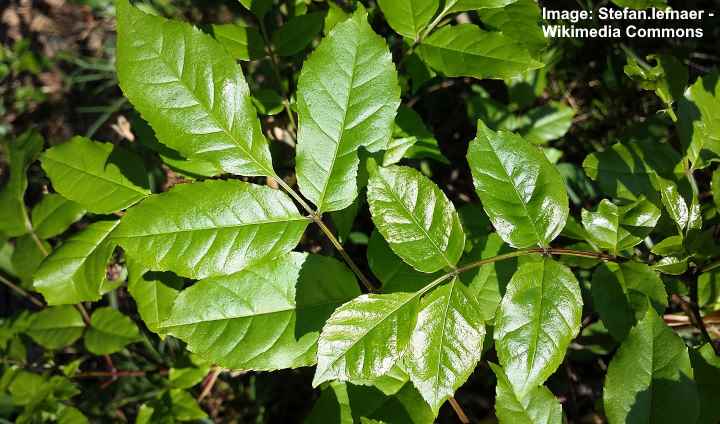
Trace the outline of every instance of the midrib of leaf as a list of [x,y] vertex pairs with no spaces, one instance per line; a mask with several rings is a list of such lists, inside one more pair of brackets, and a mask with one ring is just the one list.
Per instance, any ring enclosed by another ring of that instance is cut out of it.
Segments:
[[495,158],[500,165],[504,172],[508,182],[510,183],[517,198],[519,203],[522,205],[523,209],[525,215],[531,223],[531,227],[538,241],[544,245],[546,244],[544,237],[540,236],[535,222],[529,212],[527,205],[518,191],[514,181],[511,176],[503,161],[499,157],[491,140],[487,135],[485,135],[488,141],[488,144],[492,153],[494,154]]
[[484,51],[482,54],[468,51],[470,48],[481,44],[480,42],[476,42],[468,46],[468,50],[461,50],[456,48],[452,48],[454,42],[456,41],[457,37],[456,37],[446,46],[440,46],[436,44],[426,43],[425,45],[435,48],[448,51],[454,53],[466,54],[472,56],[483,58],[488,58],[500,61],[509,62],[523,65],[527,63],[526,61],[522,61],[512,58],[512,56],[504,57],[499,57],[493,54],[494,52],[508,45],[501,45],[494,49],[488,51]]
[[44,160],[48,161],[53,162],[57,165],[61,165],[65,167],[96,178],[105,181],[114,185],[137,193],[142,195],[143,197],[147,197],[149,193],[146,191],[137,189],[134,184],[126,185],[122,183],[115,180],[110,179],[102,175],[89,172],[86,170],[77,167],[65,162],[59,161],[49,156],[45,155]]
[[[84,256],[78,256],[68,257],[64,259],[71,260],[75,260],[79,258],[80,262],[76,270],[73,272],[72,276],[73,282],[75,277],[80,269],[85,263],[90,256],[108,239],[110,235],[120,222],[120,220],[114,220],[112,226],[102,238],[96,243],[92,247],[89,254]],[[72,287],[77,291],[75,283]]]
[[529,354],[528,361],[529,371],[526,377],[525,385],[529,379],[534,367],[535,357],[537,352],[538,342],[541,326],[541,320],[544,304],[543,300],[544,298],[544,285],[547,268],[544,260],[542,264],[543,268],[542,276],[540,282],[539,298],[537,301],[538,309],[533,324],[533,332],[531,335],[532,340],[529,344]]
[[[233,141],[234,147],[224,147],[215,151],[230,150],[234,148],[238,148],[245,154],[261,169],[266,172],[266,176],[276,177],[274,170],[269,169],[248,150],[242,144],[231,132],[227,126],[215,114],[211,105],[208,105],[199,99],[193,90],[182,78],[182,74],[185,68],[186,60],[184,56],[181,62],[182,69],[179,75],[171,65],[164,58],[162,54],[165,42],[165,34],[160,31],[160,46],[159,51],[154,49],[153,52],[158,60],[162,63],[172,76],[176,78],[176,82],[180,84],[205,111],[208,117],[224,132],[227,137]],[[185,35],[183,33],[183,56],[187,52]],[[213,80],[213,92],[216,83]],[[206,150],[197,152],[201,153],[212,150]],[[215,99],[215,93],[213,93],[213,99]]]
[[300,221],[306,221],[307,219],[301,216],[289,217],[287,219],[269,220],[265,220],[249,222],[245,222],[229,225],[221,225],[210,227],[197,227],[186,229],[182,229],[171,231],[166,231],[141,234],[135,234],[119,236],[118,238],[138,238],[159,236],[200,231],[221,230],[239,228],[250,226],[269,224],[284,223],[286,224],[291,222]]
[[425,229],[417,220],[413,214],[405,205],[402,201],[396,194],[393,189],[382,176],[379,172],[378,175],[380,179],[381,179],[387,191],[391,194],[392,198],[396,201],[407,214],[416,227],[420,229],[436,251],[443,258],[450,268],[455,268],[455,265],[450,261],[445,253],[445,251],[438,246],[435,241]]
[[450,286],[448,296],[448,300],[446,303],[445,308],[442,319],[442,333],[440,343],[440,348],[438,351],[438,362],[437,371],[435,377],[435,383],[434,385],[436,394],[439,387],[440,373],[441,366],[443,354],[443,349],[445,338],[447,317],[450,306],[452,299],[452,295],[455,288],[455,284],[457,284],[457,277],[450,282]]

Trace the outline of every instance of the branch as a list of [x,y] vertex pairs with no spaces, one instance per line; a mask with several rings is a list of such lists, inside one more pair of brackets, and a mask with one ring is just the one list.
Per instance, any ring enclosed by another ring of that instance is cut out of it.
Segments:
[[208,395],[210,394],[220,374],[222,373],[223,369],[222,367],[215,367],[208,375],[205,382],[204,382],[202,391],[196,400],[200,401]]
[[18,294],[26,298],[30,301],[35,305],[41,307],[45,307],[44,303],[28,292],[20,287],[16,285],[1,275],[0,276],[0,282],[5,285]]

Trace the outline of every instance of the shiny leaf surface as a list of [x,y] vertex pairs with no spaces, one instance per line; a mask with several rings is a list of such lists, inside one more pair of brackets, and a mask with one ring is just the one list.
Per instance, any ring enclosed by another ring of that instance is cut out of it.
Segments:
[[616,205],[605,199],[600,204],[596,212],[582,211],[582,222],[589,238],[596,246],[608,250],[615,255],[640,243],[653,230],[661,215],[660,210],[647,200],[641,199],[631,204],[623,206]]

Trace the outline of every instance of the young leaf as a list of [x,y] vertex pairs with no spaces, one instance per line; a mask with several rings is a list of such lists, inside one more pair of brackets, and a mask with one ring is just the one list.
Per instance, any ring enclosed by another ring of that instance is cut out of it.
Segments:
[[659,190],[662,203],[670,216],[675,222],[681,232],[687,227],[690,217],[690,212],[687,204],[682,196],[679,192],[676,184],[671,181],[655,175],[654,181]]
[[535,245],[546,246],[562,231],[569,213],[568,199],[563,180],[556,168],[552,166],[542,152],[517,135],[505,131],[495,132],[488,128],[479,120],[477,136],[470,144],[467,156],[473,176],[474,185],[485,211],[502,239],[516,248],[523,248]]
[[276,53],[281,56],[291,56],[304,50],[321,31],[324,23],[324,13],[316,12],[293,17],[285,24],[272,34],[272,43]]
[[374,223],[396,254],[417,270],[428,273],[455,266],[461,255],[465,244],[465,236],[458,216],[453,205],[439,188],[430,180],[419,172],[409,167],[392,166],[375,170],[369,180],[367,197]]
[[128,291],[135,301],[139,315],[150,330],[157,333],[161,332],[160,324],[169,317],[174,303],[183,285],[183,279],[169,272],[156,272],[150,271],[139,262],[126,255],[128,267]]
[[516,41],[500,32],[487,32],[472,24],[462,24],[454,26],[446,26],[433,33],[420,44],[420,51],[423,59],[432,67],[449,77],[455,77],[466,76],[481,79],[504,79],[513,77],[529,70],[541,68],[544,64],[534,59],[525,45]]
[[60,349],[73,343],[80,338],[85,327],[82,317],[78,311],[72,306],[67,305],[65,306],[50,307],[35,314],[31,315],[29,327],[26,332],[33,340],[47,349]]
[[118,0],[117,5],[117,68],[120,85],[125,95],[153,128],[160,142],[176,150],[189,159],[200,159],[219,165],[227,172],[243,175],[274,175],[269,149],[251,100],[249,90],[240,67],[222,45],[209,35],[186,23],[171,21],[158,16],[148,15],[131,6],[127,0]]
[[368,294],[360,296],[341,306],[331,315],[322,330],[318,343],[318,363],[313,382],[314,387],[325,381],[337,379],[343,381],[365,380],[377,378],[388,372],[405,351],[417,318],[420,297],[416,294],[402,293],[391,294]]
[[0,189],[0,234],[10,237],[20,236],[28,232],[31,227],[24,201],[24,196],[28,183],[26,173],[31,163],[35,161],[43,146],[43,139],[37,132],[28,131],[7,144],[7,157],[10,175],[5,185]]
[[251,27],[238,23],[232,24],[212,25],[212,32],[214,37],[230,54],[235,59],[245,61],[259,59],[266,56],[265,45],[262,35],[256,28]]
[[229,368],[261,370],[271,370],[309,366],[315,363],[316,344],[321,327],[336,307],[360,294],[353,274],[341,263],[328,257],[292,252],[280,258],[252,266],[235,274],[203,280],[180,293],[174,305],[170,317],[161,324],[162,331],[186,341],[190,350],[213,362]]
[[640,243],[654,228],[661,215],[660,210],[647,200],[641,199],[633,203],[623,206],[618,206],[603,198],[596,212],[582,211],[582,222],[589,238],[599,248],[606,249],[615,255]]
[[71,237],[46,259],[41,265],[34,277],[34,288],[43,295],[49,305],[68,304],[98,300],[101,295],[101,288],[106,276],[106,267],[115,247],[115,243],[109,237],[110,233],[118,226],[119,221],[100,221],[90,225],[82,231]]
[[630,332],[610,362],[604,386],[603,402],[608,421],[612,423],[661,423],[696,422],[699,410],[697,389],[692,379],[693,375],[687,349],[682,339],[666,325],[653,308],[648,307],[645,316]]
[[129,207],[150,194],[149,190],[140,185],[146,177],[144,168],[138,165],[143,161],[130,152],[114,146],[110,143],[100,143],[78,136],[65,143],[46,150],[41,157],[42,166],[52,182],[54,189],[64,197],[77,203],[91,212],[103,214],[110,213]]
[[41,239],[45,239],[59,235],[67,229],[70,225],[78,220],[85,214],[86,210],[80,205],[64,198],[60,195],[55,193],[50,193],[43,197],[39,204],[34,207],[32,211],[31,218],[35,234]]
[[720,418],[720,409],[716,406],[720,404],[720,358],[715,353],[712,346],[708,343],[699,348],[690,350],[690,359],[692,364],[694,377],[696,382],[699,396],[700,408],[700,412],[697,424],[712,424],[717,423]]
[[400,91],[393,62],[384,39],[373,32],[367,21],[367,14],[363,10],[357,12],[349,19],[337,25],[305,62],[298,81],[297,100],[299,126],[296,168],[299,187],[303,194],[314,203],[321,212],[340,210],[350,205],[357,195],[358,150],[361,146],[371,152],[385,149],[389,140],[396,111],[400,102]]
[[403,358],[411,380],[435,414],[446,400],[467,380],[479,361],[482,351],[485,329],[480,306],[470,291],[455,277],[448,283],[435,289],[423,299],[415,328],[411,336],[407,351]]
[[307,219],[300,215],[291,200],[282,192],[265,187],[238,181],[212,181],[174,186],[170,191],[150,197],[126,213],[113,236],[128,254],[151,270],[172,271],[181,276],[195,278],[223,275],[238,271],[252,264],[287,253],[297,245],[308,223]]
[[658,274],[645,264],[633,262],[619,264],[607,263],[599,266],[593,273],[591,291],[594,307],[611,335],[618,341],[624,340],[630,330],[644,314],[649,301],[658,313],[662,313],[668,304],[668,297],[663,283]]
[[420,35],[425,29],[437,11],[440,5],[440,0],[379,0],[378,4],[389,25],[399,34],[413,40],[417,40]]
[[519,397],[515,392],[504,370],[498,365],[489,362],[489,364],[497,379],[495,406],[496,415],[500,424],[561,424],[563,420],[561,405],[549,389],[544,386],[538,386],[532,389],[524,396]]
[[539,261],[526,262],[519,267],[508,286],[495,319],[494,335],[498,357],[516,394],[521,398],[546,380],[559,366],[572,339],[577,335],[580,328],[583,301],[578,283],[571,270],[547,257]]
[[112,307],[103,307],[95,310],[92,315],[90,326],[87,333],[84,338],[85,346],[87,350],[97,355],[104,355],[114,353],[120,351],[128,344],[142,340],[138,329],[134,322],[128,317]]

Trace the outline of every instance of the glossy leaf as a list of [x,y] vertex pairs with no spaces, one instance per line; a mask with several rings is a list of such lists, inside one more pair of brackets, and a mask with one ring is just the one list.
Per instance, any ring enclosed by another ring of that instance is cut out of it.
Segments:
[[482,351],[485,329],[480,307],[473,295],[456,277],[451,282],[435,289],[422,300],[421,308],[404,359],[410,379],[436,414],[440,407],[467,380],[479,361]]
[[641,199],[636,202],[623,206],[616,205],[604,198],[599,205],[596,212],[582,211],[582,221],[589,238],[596,246],[608,250],[615,255],[640,243],[653,230],[661,215],[660,210],[647,200]]
[[281,56],[290,56],[299,53],[304,50],[321,31],[324,23],[324,17],[323,13],[316,12],[293,17],[284,25],[272,34],[272,42],[275,52]]
[[523,248],[535,245],[546,246],[562,231],[569,213],[568,199],[562,178],[556,169],[549,163],[544,154],[519,136],[505,131],[495,132],[488,128],[479,120],[477,137],[470,143],[467,158],[472,172],[475,189],[487,214],[501,238],[516,248]]
[[70,225],[78,220],[85,214],[86,210],[80,205],[64,198],[60,194],[52,193],[43,197],[41,201],[32,209],[31,219],[35,234],[40,238],[45,239],[59,235],[67,229]]
[[358,11],[349,19],[337,25],[305,62],[298,81],[297,100],[299,127],[296,166],[298,182],[301,192],[323,212],[339,210],[349,206],[357,195],[358,149],[363,147],[372,153],[386,148],[391,134],[395,113],[400,102],[400,91],[393,62],[384,39],[373,32],[367,21],[367,14],[363,11]]
[[676,184],[656,175],[654,181],[659,190],[662,203],[670,216],[677,225],[680,231],[684,230],[688,225],[690,218],[690,211],[685,200],[679,192]]
[[395,31],[401,35],[409,38],[415,40],[419,37],[430,22],[439,8],[440,4],[440,0],[379,0],[378,4],[384,16],[388,23]]
[[45,241],[36,241],[29,233],[16,239],[14,248],[12,252],[11,261],[12,269],[15,275],[21,279],[23,285],[30,287],[34,275],[43,261],[52,250],[51,245]]
[[436,31],[424,40],[420,46],[420,51],[423,58],[430,66],[449,77],[457,77],[464,76],[482,79],[501,79],[510,78],[532,69],[541,68],[543,64],[532,57],[526,46],[499,32],[487,32],[472,24],[462,24],[453,26],[446,26]]
[[110,143],[99,143],[83,137],[75,137],[69,141],[51,148],[44,152],[41,158],[42,167],[48,175],[53,184],[53,188],[64,197],[79,204],[84,208],[95,213],[110,213],[129,207],[150,194],[149,190],[142,187],[145,170],[137,165],[143,161],[129,152],[114,146]]
[[482,9],[487,8],[496,8],[505,6],[513,3],[518,0],[447,0],[444,5],[444,9],[449,13]]
[[465,238],[459,218],[453,205],[439,188],[430,180],[414,169],[407,167],[392,166],[385,168],[379,168],[373,172],[369,181],[367,197],[374,223],[395,253],[417,270],[429,273],[454,266],[459,259],[465,245]]
[[496,317],[494,335],[498,357],[516,394],[521,398],[537,386],[543,383],[559,366],[571,341],[579,333],[583,302],[578,283],[570,269],[548,258],[538,261],[533,261],[522,264],[518,269],[509,284]]
[[669,328],[657,314],[653,308],[647,308],[645,316],[631,331],[614,356],[609,365],[605,382],[603,398],[606,415],[610,423],[663,423],[696,422],[699,410],[698,394],[695,384],[692,380],[693,375],[687,349],[682,339]]
[[24,196],[28,183],[26,173],[31,163],[35,161],[43,146],[43,138],[37,133],[33,131],[28,131],[6,145],[10,176],[0,190],[0,233],[10,237],[15,237],[27,233],[31,227],[24,201]]
[[253,266],[232,275],[203,280],[180,293],[167,320],[161,324],[162,330],[187,342],[189,349],[204,358],[225,367],[238,369],[271,370],[313,365],[315,361],[316,345],[320,329],[335,308],[360,294],[355,277],[347,268],[336,260],[327,257],[297,253],[291,253],[280,258]]
[[123,218],[113,236],[128,254],[148,268],[157,271],[172,271],[181,276],[196,278],[230,274],[258,262],[285,254],[296,246],[308,222],[297,210],[291,200],[282,192],[265,187],[238,181],[207,181],[200,183],[177,185],[168,192],[152,196],[130,210]]
[[394,293],[392,294],[365,294],[341,306],[333,312],[323,328],[318,341],[317,367],[313,381],[314,388],[325,381],[332,380],[350,381],[357,380],[363,381],[379,377],[388,372],[405,351],[416,321],[419,305],[419,295],[407,293]]
[[495,411],[500,424],[561,424],[563,421],[562,406],[546,386],[538,386],[532,389],[524,396],[517,396],[510,381],[501,367],[493,363],[489,364],[497,379],[495,406]]
[[266,56],[264,41],[260,32],[255,28],[238,23],[231,24],[212,25],[212,30],[214,38],[227,50],[234,59],[248,61],[262,58]]
[[211,36],[188,24],[146,14],[131,6],[127,0],[117,2],[117,67],[119,83],[125,95],[155,131],[159,141],[190,159],[201,159],[218,165],[227,172],[244,175],[274,175],[269,149],[251,100],[249,90],[240,67],[222,45]]
[[47,349],[59,349],[72,344],[81,337],[85,327],[82,317],[78,311],[72,306],[67,305],[48,308],[32,315],[30,321],[30,325],[26,332],[33,340]]
[[50,305],[67,304],[98,300],[101,295],[102,285],[106,277],[106,266],[115,248],[115,242],[109,237],[120,221],[100,221],[90,225],[80,232],[70,238],[47,258],[41,265],[34,277],[34,289],[39,291]]
[[628,62],[624,68],[624,73],[631,78],[639,82],[640,87],[646,90],[653,90],[665,104],[670,105],[675,101],[682,98],[688,81],[688,70],[686,65],[676,58],[670,55],[663,55],[651,55],[646,59],[656,62],[656,65],[652,68],[641,66],[633,55],[628,55]]
[[532,0],[504,1],[501,0],[497,3],[499,7],[503,3],[510,3],[500,7],[482,8],[477,12],[480,19],[485,26],[501,32],[526,46],[532,55],[537,56],[540,52],[547,44],[547,40],[544,35],[541,25],[542,20],[540,7],[536,1]]
[[93,311],[89,328],[84,338],[85,345],[88,350],[97,355],[104,355],[114,353],[120,351],[128,344],[135,342],[140,341],[141,337],[138,329],[134,322],[127,316],[112,307],[102,307]]
[[150,330],[157,333],[161,332],[160,324],[166,320],[170,315],[174,303],[184,283],[183,279],[169,272],[156,272],[150,271],[139,262],[130,257],[126,257],[128,268],[128,291],[135,301],[139,315]]
[[668,305],[668,297],[663,283],[658,274],[651,269],[648,265],[636,262],[628,262],[619,264],[608,263],[600,265],[593,274],[591,290],[594,308],[598,313],[608,331],[618,341],[624,340],[632,327],[643,317],[649,302],[660,315]]
[[434,136],[427,128],[423,122],[421,117],[413,110],[405,106],[401,106],[395,119],[395,123],[391,139],[383,158],[383,165],[388,166],[397,163],[404,157],[414,159],[428,158],[443,163],[449,163],[440,150],[437,141]]
[[416,270],[406,263],[392,251],[387,242],[377,230],[373,230],[368,244],[367,255],[368,266],[372,272],[382,284],[382,293],[403,292],[414,292],[420,289],[441,275],[441,271],[430,275]]

